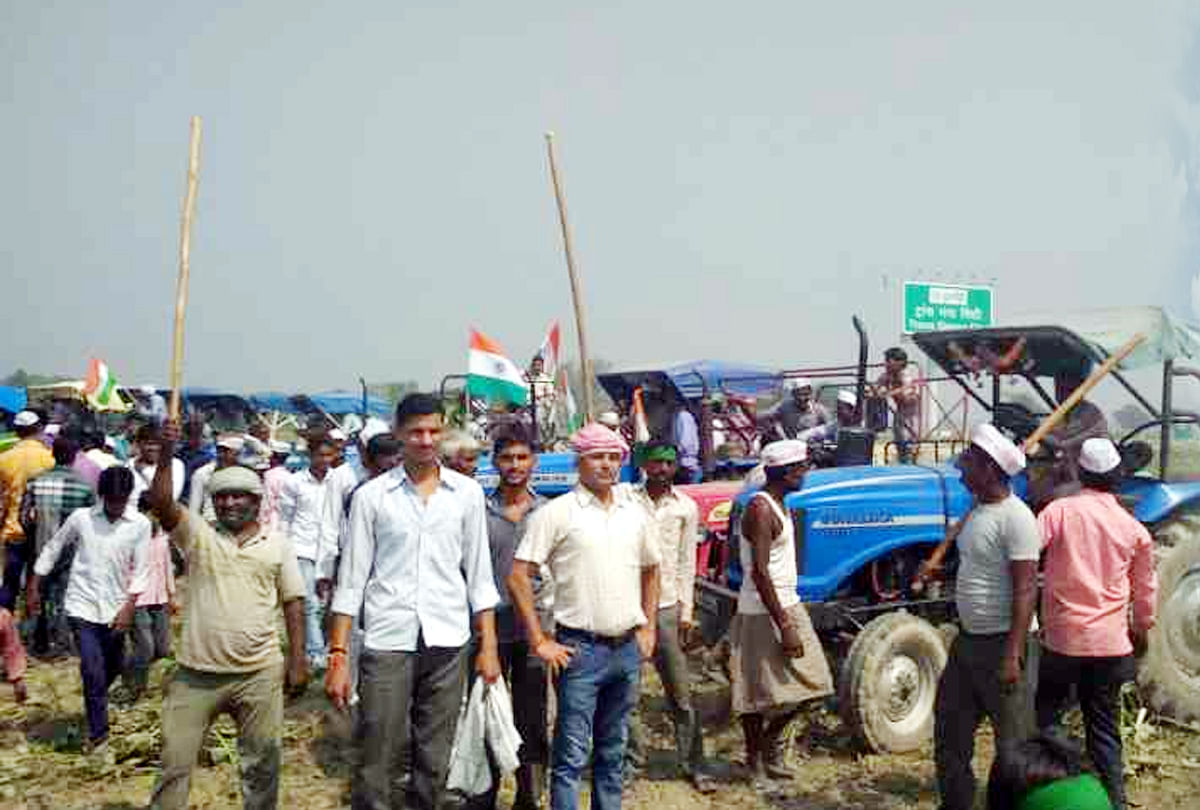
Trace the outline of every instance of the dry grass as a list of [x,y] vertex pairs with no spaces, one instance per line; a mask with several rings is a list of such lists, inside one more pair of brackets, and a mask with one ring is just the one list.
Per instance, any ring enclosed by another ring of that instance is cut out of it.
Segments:
[[[673,776],[672,732],[657,678],[648,670],[642,705],[643,726],[650,750],[645,773],[626,795],[626,806],[676,810],[702,810],[723,807],[828,810],[933,809],[936,804],[931,746],[910,755],[871,755],[858,750],[829,711],[818,708],[797,727],[792,757],[800,778],[771,792],[756,792],[740,779],[741,737],[726,708],[727,688],[715,681],[700,678],[697,698],[705,723],[708,756],[722,789],[712,796],[701,796]],[[0,808],[101,808],[109,810],[144,807],[157,772],[161,666],[156,667],[150,694],[136,706],[111,708],[115,765],[94,765],[79,751],[83,721],[76,661],[33,662],[29,673],[30,701],[24,708],[14,706],[6,694],[0,704]],[[347,717],[331,710],[314,685],[308,696],[287,709],[282,806],[317,809],[347,806],[349,778],[350,729]],[[1130,763],[1130,796],[1137,807],[1160,809],[1195,807],[1200,787],[1200,734],[1144,718],[1140,724],[1132,711],[1127,722],[1127,758]],[[227,720],[218,725],[206,753],[206,765],[194,771],[191,799],[196,808],[240,808],[234,732]],[[982,777],[991,756],[990,734],[980,732],[976,768]],[[508,785],[502,793],[502,807],[511,796]]]

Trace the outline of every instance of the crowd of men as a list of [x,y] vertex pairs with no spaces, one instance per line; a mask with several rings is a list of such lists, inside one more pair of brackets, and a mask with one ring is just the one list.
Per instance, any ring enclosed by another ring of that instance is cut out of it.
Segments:
[[[469,680],[504,680],[511,686],[513,719],[522,739],[514,808],[541,807],[546,784],[553,810],[575,808],[589,766],[593,806],[617,809],[640,742],[635,717],[643,662],[653,661],[668,697],[681,773],[702,793],[718,787],[705,767],[702,727],[693,702],[685,651],[694,626],[693,580],[699,516],[696,505],[675,483],[688,460],[673,443],[659,440],[635,448],[641,484],[618,480],[632,449],[618,430],[591,422],[572,436],[579,482],[569,493],[549,501],[533,490],[534,443],[519,424],[500,432],[486,448],[466,434],[446,435],[440,400],[414,393],[398,404],[393,425],[369,421],[348,455],[340,431],[311,431],[302,469],[285,467],[290,448],[273,443],[262,424],[245,436],[220,435],[210,459],[195,423],[142,426],[124,463],[97,438],[50,430],[34,411],[16,416],[17,445],[0,456],[0,525],[6,553],[0,604],[0,644],[17,700],[26,699],[24,652],[12,613],[23,590],[35,654],[68,645],[79,657],[90,755],[107,753],[109,689],[123,673],[138,700],[152,662],[169,654],[169,616],[181,615],[176,667],[164,689],[161,771],[150,806],[186,808],[190,776],[213,718],[227,712],[237,723],[244,807],[278,806],[284,695],[303,692],[311,673],[324,671],[324,689],[333,705],[356,716],[353,807],[443,807],[456,725]],[[938,688],[935,753],[943,808],[970,808],[976,795],[971,759],[978,720],[990,717],[999,743],[995,796],[1041,790],[1015,762],[1063,760],[1054,744],[1028,734],[1054,728],[1075,689],[1083,707],[1094,777],[1068,762],[1057,779],[1125,806],[1116,694],[1154,621],[1154,570],[1149,537],[1112,496],[1121,461],[1109,439],[1093,437],[1078,447],[1074,488],[1060,491],[1036,519],[1008,484],[1025,466],[1025,454],[992,425],[981,425],[958,463],[976,505],[921,571],[930,577],[955,542],[960,559],[956,595],[962,624]],[[784,500],[802,486],[810,462],[804,415],[782,406],[777,418],[798,432],[762,448],[762,484],[748,502],[735,542],[746,575],[731,632],[732,707],[743,727],[748,775],[758,785],[790,779],[784,732],[805,706],[833,694],[833,674],[797,591],[796,536]],[[1027,687],[1038,560],[1045,557],[1042,642],[1036,699]],[[500,482],[488,495],[473,478],[480,451],[489,452]],[[499,771],[493,762],[492,789],[467,801],[478,808],[496,807]],[[551,734],[547,721],[547,683],[553,683],[557,714]],[[175,567],[186,570],[186,598],[176,606]]]

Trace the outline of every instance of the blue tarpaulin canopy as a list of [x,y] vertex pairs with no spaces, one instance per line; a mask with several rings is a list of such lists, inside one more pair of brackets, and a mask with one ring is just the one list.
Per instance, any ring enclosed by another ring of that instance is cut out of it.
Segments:
[[614,401],[627,402],[636,386],[662,387],[669,384],[686,400],[697,400],[706,394],[710,395],[722,393],[743,396],[763,396],[771,394],[779,389],[781,378],[777,371],[765,367],[708,360],[696,360],[651,370],[610,372],[596,376],[597,380]]
[[0,409],[6,410],[15,413],[25,409],[27,402],[27,396],[26,389],[22,387],[8,386],[0,386]]
[[[314,410],[302,404],[305,399],[318,408],[332,415],[340,415],[353,413],[358,414],[362,413],[364,400],[361,394],[348,391],[330,391],[307,395],[295,395],[292,400],[300,410]],[[366,414],[386,419],[390,417],[392,409],[388,402],[381,397],[369,395],[366,400]]]
[[289,395],[279,392],[261,392],[247,396],[255,411],[266,412],[272,411],[284,413],[295,413],[299,412]]

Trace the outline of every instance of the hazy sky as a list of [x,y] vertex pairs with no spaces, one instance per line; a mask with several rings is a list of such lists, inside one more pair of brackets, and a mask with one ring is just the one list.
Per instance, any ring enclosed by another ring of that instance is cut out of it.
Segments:
[[0,2],[0,58],[7,81],[0,99],[0,268],[5,328],[0,367],[82,375],[89,354],[106,359],[122,382],[166,380],[189,115],[203,115],[205,129],[187,336],[186,383],[249,389],[306,390],[412,378],[426,385],[464,368],[468,326],[487,332],[523,364],[556,316],[574,355],[570,300],[541,133],[556,130],[596,354],[620,364],[708,357],[788,365],[854,359],[850,313],[865,315],[877,345],[894,339],[899,323],[899,280],[922,278],[995,279],[998,312],[1157,303],[1195,320],[1200,298],[1200,17],[1185,2],[833,3],[555,2],[470,3],[342,2],[316,10],[280,0],[221,10],[193,2]]

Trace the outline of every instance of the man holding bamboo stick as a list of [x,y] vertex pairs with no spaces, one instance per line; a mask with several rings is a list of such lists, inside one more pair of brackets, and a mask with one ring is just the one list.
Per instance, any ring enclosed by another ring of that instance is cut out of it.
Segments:
[[[289,539],[258,521],[263,486],[256,472],[236,464],[213,473],[208,485],[218,521],[213,526],[191,511],[180,508],[173,495],[172,472],[173,445],[179,434],[178,425],[168,422],[150,491],[150,503],[171,539],[188,556],[189,572],[178,669],[167,690],[162,715],[163,769],[151,800],[151,808],[185,808],[188,802],[189,780],[209,725],[222,711],[232,714],[238,729],[244,807],[265,810],[277,807],[282,756],[283,688],[302,692],[307,679],[304,624],[305,588]],[[278,606],[282,603],[288,638],[286,672],[277,629]]]

